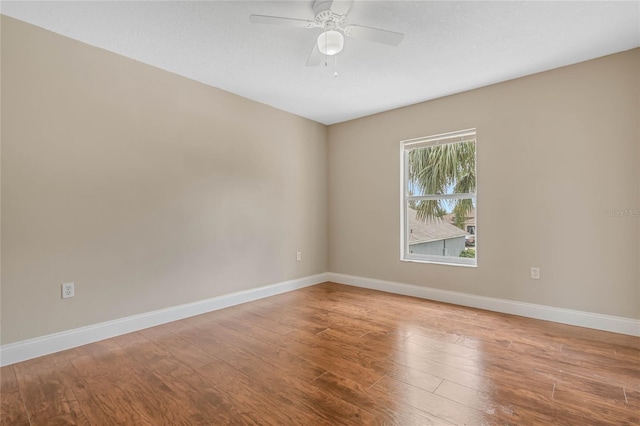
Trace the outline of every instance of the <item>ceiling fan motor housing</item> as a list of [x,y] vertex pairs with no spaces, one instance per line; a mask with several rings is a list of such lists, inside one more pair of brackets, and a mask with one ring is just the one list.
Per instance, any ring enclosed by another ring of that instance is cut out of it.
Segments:
[[334,0],[315,0],[313,5],[313,9],[315,16],[315,21],[320,24],[321,24],[324,29],[332,30],[341,27],[344,22],[346,18],[346,15],[339,15],[333,12],[331,8]]

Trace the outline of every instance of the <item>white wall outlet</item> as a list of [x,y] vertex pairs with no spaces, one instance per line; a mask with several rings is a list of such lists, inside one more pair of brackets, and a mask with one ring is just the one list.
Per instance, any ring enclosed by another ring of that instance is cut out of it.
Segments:
[[62,299],[64,299],[74,297],[74,283],[72,282],[70,283],[66,283],[62,284]]
[[299,250],[296,255],[296,257],[297,261],[301,261],[302,257],[302,254]]
[[540,268],[538,267],[531,267],[531,272],[530,274],[532,279],[540,279]]

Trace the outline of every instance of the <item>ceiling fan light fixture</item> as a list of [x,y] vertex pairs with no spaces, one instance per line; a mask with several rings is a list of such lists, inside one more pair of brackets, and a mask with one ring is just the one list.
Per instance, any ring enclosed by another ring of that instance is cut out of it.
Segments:
[[334,30],[330,30],[322,33],[318,36],[317,41],[318,48],[321,53],[325,55],[331,56],[337,54],[341,52],[344,46],[344,36],[339,32]]

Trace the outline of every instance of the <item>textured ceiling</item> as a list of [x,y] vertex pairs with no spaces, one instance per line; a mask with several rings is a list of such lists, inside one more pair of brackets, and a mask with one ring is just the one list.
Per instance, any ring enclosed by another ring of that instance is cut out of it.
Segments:
[[313,20],[312,1],[306,1],[94,2],[22,2],[1,1],[1,13],[90,44],[325,124],[331,124],[618,52],[640,46],[640,1],[622,2],[513,2],[355,1],[346,22],[403,32],[406,36],[397,48],[347,37],[343,52],[337,55],[338,78],[333,78],[333,60],[328,66],[306,67],[305,63],[320,30],[255,24],[249,22],[249,14],[275,15]]

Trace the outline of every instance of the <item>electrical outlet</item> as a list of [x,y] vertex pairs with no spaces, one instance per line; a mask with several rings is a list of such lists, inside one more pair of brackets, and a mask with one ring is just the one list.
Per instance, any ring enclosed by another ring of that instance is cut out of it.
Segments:
[[66,283],[62,284],[62,299],[64,299],[74,297],[74,283],[72,282],[70,283]]
[[301,261],[302,257],[302,254],[299,250],[296,255],[296,257],[297,261]]
[[530,274],[532,279],[540,279],[540,268],[538,267],[531,267],[531,274]]

